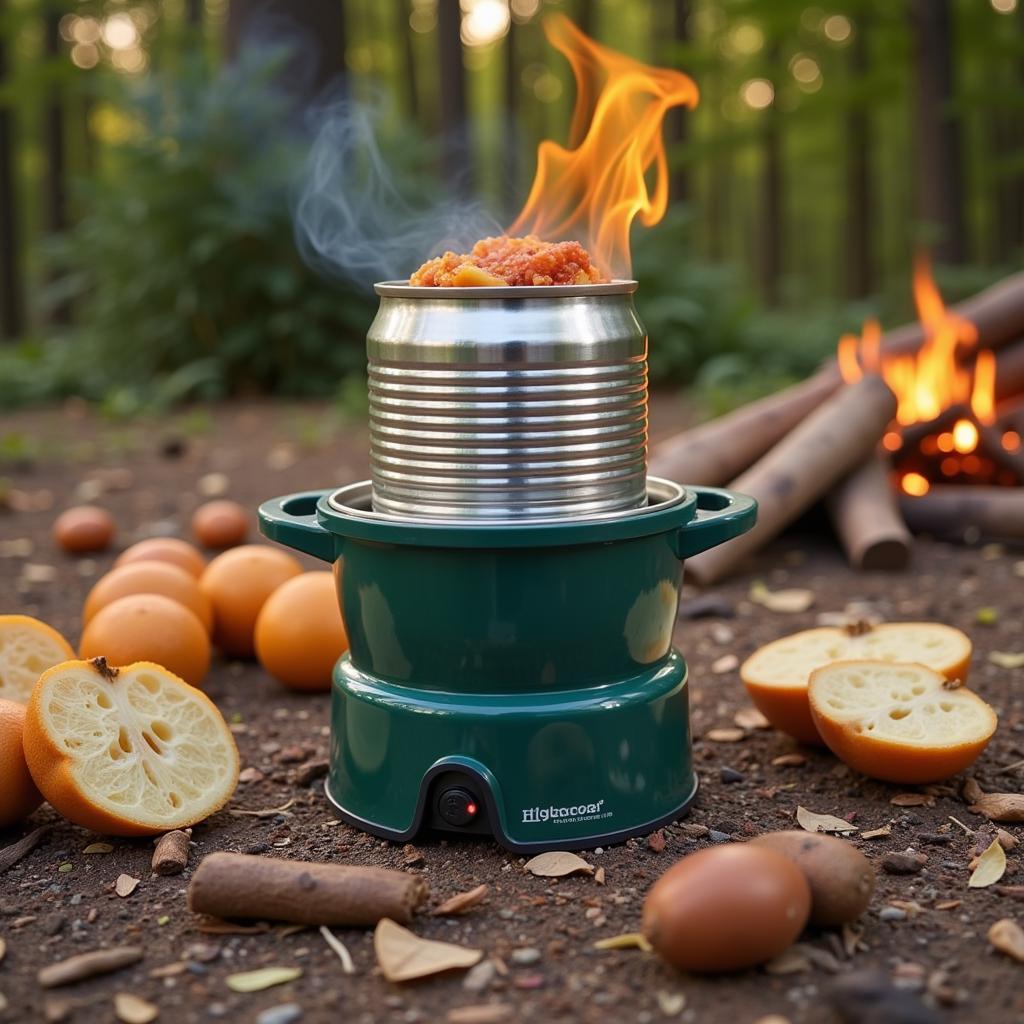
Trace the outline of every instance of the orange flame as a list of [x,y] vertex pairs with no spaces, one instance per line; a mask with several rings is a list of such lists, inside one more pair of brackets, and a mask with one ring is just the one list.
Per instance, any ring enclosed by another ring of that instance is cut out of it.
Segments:
[[[696,107],[699,91],[691,79],[679,71],[651,67],[594,42],[561,14],[544,19],[544,28],[549,42],[569,60],[576,82],[577,94],[570,137],[575,148],[567,149],[548,139],[539,144],[535,178],[523,209],[509,229],[510,234],[534,233],[550,240],[580,235],[600,268],[609,274],[628,275],[630,270],[629,230],[636,216],[648,227],[662,219],[668,204],[668,164],[660,127],[668,110],[675,106]],[[653,187],[649,188],[646,175],[654,167]]]
[[[845,335],[840,339],[837,354],[841,375],[848,382],[858,381],[865,371],[879,373],[897,396],[898,404],[896,423],[901,426],[930,421],[952,406],[959,404],[969,406],[979,423],[988,424],[994,422],[995,360],[991,350],[980,350],[972,364],[961,362],[962,351],[974,349],[978,340],[977,330],[972,323],[947,310],[933,279],[927,258],[920,255],[915,264],[913,283],[915,303],[924,331],[924,343],[916,353],[891,356],[881,355],[879,330],[876,321],[867,321],[861,336]],[[968,420],[959,420],[953,430],[956,450],[972,451],[977,444],[977,431]],[[939,448],[947,450],[943,444],[946,434],[939,437]]]

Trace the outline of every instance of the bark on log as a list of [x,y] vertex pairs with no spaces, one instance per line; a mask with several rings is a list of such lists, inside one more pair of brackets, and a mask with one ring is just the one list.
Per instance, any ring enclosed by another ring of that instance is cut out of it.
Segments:
[[188,888],[188,904],[192,911],[222,918],[275,920],[310,925],[374,926],[383,916],[407,924],[429,895],[425,879],[413,874],[386,869],[321,863],[296,862],[257,856],[219,852],[205,857],[196,870]]
[[[651,473],[685,483],[720,486],[751,465],[840,387],[841,379],[834,359],[807,380],[665,440],[652,450],[650,464]],[[972,322],[978,330],[979,347],[1000,348],[1024,335],[1024,272],[1020,272],[950,308],[954,313]],[[997,397],[1011,396],[1024,389],[1024,344],[997,355]],[[925,342],[922,324],[913,322],[886,332],[880,343],[884,355],[914,352]]]
[[725,544],[687,560],[686,569],[701,584],[711,583],[732,571],[738,562],[771,539],[822,495],[836,482],[870,456],[896,411],[896,398],[886,384],[878,376],[867,376],[855,384],[846,386],[816,410],[750,469],[730,484],[731,488],[754,497],[759,501],[758,522],[751,531]]
[[926,532],[942,537],[963,537],[968,528],[975,528],[983,537],[1013,539],[1024,538],[1024,487],[990,487],[967,485],[936,485],[921,497],[901,496],[900,506],[908,526],[916,532]]
[[828,511],[851,565],[862,570],[901,571],[909,564],[912,545],[912,537],[900,513],[897,498],[889,480],[888,461],[879,455],[873,455],[851,473],[831,491],[827,500]]

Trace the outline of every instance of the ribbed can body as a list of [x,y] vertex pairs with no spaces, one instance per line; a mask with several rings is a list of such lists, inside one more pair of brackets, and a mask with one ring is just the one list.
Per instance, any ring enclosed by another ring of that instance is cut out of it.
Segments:
[[633,306],[634,281],[574,287],[424,288],[389,282],[376,286],[382,302],[367,338],[373,498],[375,510],[410,516],[466,520],[502,520],[547,517],[573,517],[640,507],[646,500],[647,389],[646,335]]

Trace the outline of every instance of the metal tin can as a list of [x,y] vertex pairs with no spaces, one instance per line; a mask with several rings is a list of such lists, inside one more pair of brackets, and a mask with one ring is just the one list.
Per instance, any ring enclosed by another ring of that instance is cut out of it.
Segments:
[[633,306],[634,280],[582,286],[447,288],[415,287],[396,281],[375,285],[381,305],[367,336],[373,507],[397,515],[453,520],[504,520],[585,516],[640,507],[646,503],[647,385],[647,338]]

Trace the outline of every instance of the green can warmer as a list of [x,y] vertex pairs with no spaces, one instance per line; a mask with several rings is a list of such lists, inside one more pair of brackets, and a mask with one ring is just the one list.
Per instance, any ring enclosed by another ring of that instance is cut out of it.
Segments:
[[335,669],[332,692],[332,740],[327,795],[341,817],[375,835],[402,842],[425,830],[492,836],[509,849],[524,852],[591,847],[643,834],[682,815],[697,793],[690,738],[686,663],[671,644],[685,559],[751,529],[757,512],[753,499],[721,489],[681,486],[650,478],[647,504],[635,510],[573,519],[481,523],[436,521],[374,512],[369,482],[272,499],[259,508],[260,529],[269,538],[332,563],[350,647]]

